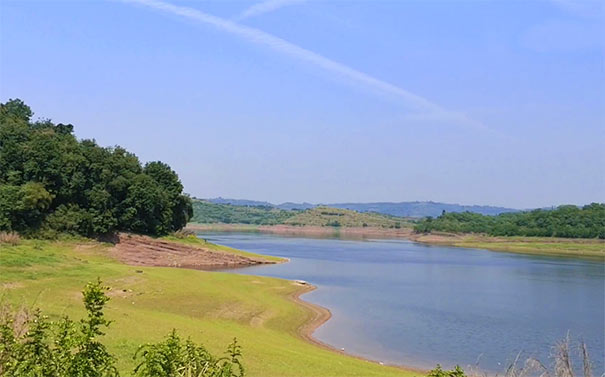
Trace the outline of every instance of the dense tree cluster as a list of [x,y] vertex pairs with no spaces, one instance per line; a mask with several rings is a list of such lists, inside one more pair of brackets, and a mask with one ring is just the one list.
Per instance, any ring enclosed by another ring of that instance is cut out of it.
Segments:
[[227,204],[218,204],[200,200],[194,200],[193,205],[193,216],[191,221],[198,223],[213,223],[236,224],[273,225],[282,223],[289,218],[299,213],[299,211],[283,210],[266,206],[243,206]]
[[487,216],[470,212],[456,213],[445,213],[436,218],[426,218],[416,225],[415,230],[419,232],[425,232],[438,231],[464,233],[483,233],[496,236],[530,236],[580,238],[598,238],[605,239],[605,204],[594,203],[581,207],[570,205],[561,206],[552,210],[545,210],[539,209],[526,212],[506,213],[495,216]]
[[162,235],[182,228],[193,214],[190,198],[182,193],[183,187],[176,173],[167,165],[161,162],[151,162],[143,166],[135,155],[120,147],[106,148],[98,146],[94,140],[77,141],[71,124],[55,124],[48,120],[32,121],[32,110],[20,100],[12,100],[0,105],[0,230],[13,231],[29,234],[37,233],[50,235],[62,232],[91,236],[106,234],[116,231],[129,231],[153,235]]

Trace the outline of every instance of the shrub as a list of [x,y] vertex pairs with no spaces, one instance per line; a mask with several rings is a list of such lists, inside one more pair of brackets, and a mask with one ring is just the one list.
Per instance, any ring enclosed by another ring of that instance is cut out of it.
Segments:
[[456,365],[454,369],[450,370],[443,370],[441,366],[441,365],[438,364],[435,369],[431,370],[428,374],[427,377],[466,377],[465,373],[459,365]]
[[203,346],[194,344],[190,339],[183,341],[177,334],[175,329],[163,342],[141,346],[133,358],[142,361],[134,368],[134,375],[141,377],[187,377],[191,376],[202,377],[236,377],[244,376],[244,370],[240,361],[241,350],[235,338],[228,348],[226,357],[217,358],[210,354]]
[[[25,310],[13,312],[6,306],[0,306],[0,377],[119,377],[116,367],[116,359],[100,340],[104,334],[103,330],[111,324],[105,317],[103,310],[110,298],[104,293],[109,289],[99,281],[87,284],[83,292],[87,316],[77,323],[66,317],[57,322],[51,322],[38,309],[32,313]],[[174,330],[162,343],[142,345],[133,357],[140,361],[134,371],[134,376],[147,377],[244,377],[244,370],[241,360],[241,348],[235,339],[228,347],[226,357],[213,357],[203,346],[196,344],[189,339],[183,341]]]

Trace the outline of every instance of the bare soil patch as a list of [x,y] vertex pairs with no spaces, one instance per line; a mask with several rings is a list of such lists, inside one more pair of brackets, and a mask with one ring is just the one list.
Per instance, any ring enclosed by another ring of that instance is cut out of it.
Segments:
[[126,264],[138,266],[157,266],[199,269],[216,269],[242,267],[260,264],[269,264],[274,263],[263,259],[239,255],[231,253],[212,250],[206,248],[182,244],[153,238],[146,236],[121,233],[118,237],[118,242],[109,250],[112,256]]

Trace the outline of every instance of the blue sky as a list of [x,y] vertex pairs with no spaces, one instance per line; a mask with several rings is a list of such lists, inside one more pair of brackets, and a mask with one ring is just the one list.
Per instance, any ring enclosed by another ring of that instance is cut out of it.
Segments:
[[198,197],[233,197],[273,201],[341,202],[429,200],[526,208],[568,203],[579,204],[605,200],[605,20],[603,3],[564,1],[261,1],[1,1],[0,5],[0,99],[21,98],[32,107],[38,116],[75,125],[78,138],[94,138],[102,145],[121,145],[137,154],[144,161],[163,160],[178,172],[188,193]]

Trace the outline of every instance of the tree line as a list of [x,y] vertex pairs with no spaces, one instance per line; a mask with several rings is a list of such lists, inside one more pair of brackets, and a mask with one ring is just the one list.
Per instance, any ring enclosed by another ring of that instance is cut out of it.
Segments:
[[525,212],[505,213],[495,216],[488,216],[469,212],[455,213],[444,213],[436,218],[429,217],[424,219],[415,226],[415,232],[425,233],[436,231],[463,233],[482,233],[494,236],[530,236],[576,238],[596,238],[605,239],[605,203],[593,203],[582,207],[571,205],[564,205],[552,210],[539,209]]
[[68,233],[86,236],[96,236],[121,231],[128,231],[152,235],[163,235],[182,228],[192,215],[191,199],[183,193],[183,187],[177,175],[166,163],[152,162],[142,165],[137,156],[120,147],[101,147],[93,140],[77,140],[73,132],[73,124],[56,124],[49,120],[32,120],[33,112],[22,100],[14,99],[0,105],[0,231],[15,231],[23,234],[51,237],[59,233]]
[[271,225],[281,224],[289,218],[294,216],[300,212],[296,210],[284,210],[266,206],[246,206],[226,204],[217,204],[202,200],[193,200],[193,216],[190,220],[197,223],[213,223],[236,224]]

